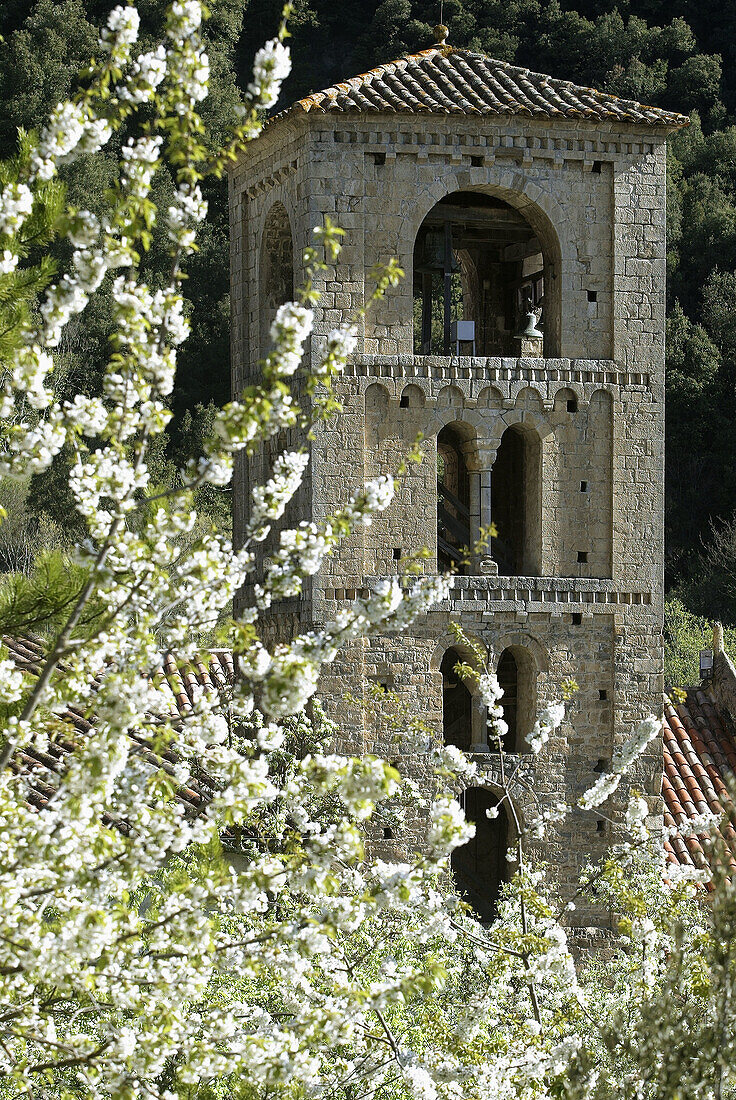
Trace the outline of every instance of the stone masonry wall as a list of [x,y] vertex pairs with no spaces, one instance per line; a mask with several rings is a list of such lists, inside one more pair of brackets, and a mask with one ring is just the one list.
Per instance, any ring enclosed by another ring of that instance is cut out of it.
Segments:
[[[359,349],[336,388],[345,410],[314,433],[310,471],[293,518],[323,519],[366,479],[393,471],[420,432],[425,460],[403,478],[391,508],[340,548],[294,609],[275,610],[272,636],[325,621],[370,586],[372,579],[398,570],[401,556],[428,546],[427,570],[436,569],[437,523],[436,457],[438,432],[451,423],[461,437],[471,481],[471,527],[491,522],[492,469],[504,430],[516,424],[539,444],[538,496],[539,576],[498,578],[479,557],[454,584],[450,599],[401,637],[377,637],[352,646],[325,672],[321,693],[340,723],[343,748],[379,752],[421,780],[427,773],[421,754],[408,754],[373,696],[372,685],[385,686],[442,732],[441,656],[452,643],[449,625],[455,619],[497,659],[507,646],[521,646],[534,662],[537,706],[558,697],[561,679],[572,676],[580,685],[562,728],[538,757],[523,757],[529,803],[574,802],[605,766],[635,720],[660,709],[662,692],[665,132],[581,121],[453,116],[340,116],[288,116],[271,124],[230,176],[234,389],[257,377],[257,361],[262,352],[262,232],[275,202],[289,214],[298,285],[301,256],[313,228],[328,216],[347,232],[339,267],[323,274],[312,355],[318,355],[320,337],[364,306],[372,265],[396,256],[408,275],[359,325]],[[521,212],[538,236],[545,258],[544,357],[511,359],[413,356],[412,250],[423,219],[440,199],[462,189],[499,197]],[[539,846],[538,854],[552,864],[566,893],[573,892],[580,865],[603,854],[612,837],[609,824],[593,814],[575,817]],[[661,777],[661,744],[656,742],[632,778],[657,811]],[[375,843],[398,855],[422,847],[423,822],[417,820]],[[239,467],[235,529],[242,532],[247,507],[244,471]],[[480,758],[487,786],[494,789],[494,756]],[[621,821],[624,793],[607,812]],[[250,465],[262,477],[268,456],[260,455]],[[583,908],[578,919],[601,919]]]

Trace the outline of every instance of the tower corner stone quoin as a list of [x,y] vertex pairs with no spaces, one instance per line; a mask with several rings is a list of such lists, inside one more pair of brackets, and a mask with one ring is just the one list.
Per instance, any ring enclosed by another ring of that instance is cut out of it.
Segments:
[[[450,597],[402,634],[373,637],[345,648],[321,678],[321,697],[338,724],[341,749],[379,753],[419,780],[429,771],[422,754],[397,744],[375,687],[383,687],[479,763],[478,790],[464,793],[467,815],[477,817],[478,836],[455,868],[480,915],[489,912],[507,867],[503,854],[511,824],[489,822],[484,811],[498,792],[498,756],[488,747],[484,707],[452,670],[464,654],[449,630],[453,621],[488,650],[505,693],[509,748],[526,778],[521,814],[576,800],[593,783],[638,718],[661,713],[663,685],[664,345],[665,313],[665,143],[683,117],[618,99],[441,44],[304,99],[272,120],[230,174],[233,391],[256,380],[273,315],[302,279],[302,254],[327,216],[346,232],[338,266],[319,274],[313,356],[323,335],[361,309],[370,294],[370,269],[395,257],[407,275],[359,324],[358,347],[335,389],[344,409],[306,441],[289,431],[237,466],[234,500],[236,539],[242,535],[252,485],[261,482],[279,450],[306,444],[310,452],[309,474],[279,527],[326,517],[367,479],[394,471],[420,432],[424,461],[399,482],[392,506],[345,542],[298,599],[280,601],[268,614],[265,640],[271,644],[331,618],[381,577],[398,571],[403,557],[427,546],[426,571],[457,569]],[[612,838],[611,826],[591,812],[551,828],[535,853],[551,865],[565,895],[573,893],[582,865],[603,855]],[[556,700],[567,677],[579,684],[561,728],[535,757],[525,740],[542,705]],[[630,778],[660,813],[662,744],[654,741]],[[425,823],[418,817],[373,840],[378,851],[398,857],[422,848]],[[623,819],[626,790],[605,808],[615,823]],[[493,522],[499,535],[474,554],[479,532]],[[582,903],[575,921],[602,919]]]

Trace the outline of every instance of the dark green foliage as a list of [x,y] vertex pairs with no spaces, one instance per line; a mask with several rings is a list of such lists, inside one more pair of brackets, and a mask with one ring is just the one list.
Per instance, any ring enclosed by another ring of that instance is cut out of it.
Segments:
[[[39,555],[29,575],[18,572],[0,576],[0,625],[3,634],[21,636],[27,634],[50,633],[65,622],[86,580],[86,569],[74,563],[68,554],[53,550]],[[103,612],[102,608],[89,605],[85,613],[83,628],[91,627]]]
[[96,48],[97,31],[88,18],[83,0],[37,0],[31,4],[4,4],[0,22],[0,30],[5,40],[0,49],[0,96],[2,100],[0,115],[0,155],[6,157],[14,152],[17,126],[33,129],[40,126],[48,112],[60,99],[68,95],[76,83],[77,75],[89,61]]
[[681,593],[687,604],[693,611],[736,627],[736,512],[726,519],[712,521],[710,531],[704,539],[701,551],[696,557],[688,579],[683,585]]
[[[19,331],[39,294],[50,282],[55,271],[54,259],[44,250],[54,238],[55,226],[64,208],[64,187],[58,180],[39,186],[30,216],[26,220],[14,246],[21,263],[15,271],[0,275],[0,364],[17,348]],[[27,131],[20,130],[15,155],[0,163],[0,187],[17,182],[19,169],[31,155]]]

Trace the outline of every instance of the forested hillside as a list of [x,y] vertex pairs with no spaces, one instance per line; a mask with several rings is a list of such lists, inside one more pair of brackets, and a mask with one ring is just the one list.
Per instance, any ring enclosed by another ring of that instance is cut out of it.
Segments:
[[[691,114],[691,126],[671,140],[669,208],[667,530],[667,583],[695,611],[736,624],[736,156],[736,9],[713,0],[635,0],[614,5],[594,0],[543,3],[533,0],[444,0],[444,16],[452,42],[541,71]],[[0,99],[0,153],[11,152],[16,125],[32,127],[67,88],[89,53],[108,3],[91,0],[39,0],[31,4],[9,0],[0,9]],[[439,20],[439,2],[419,0],[296,0],[291,21],[294,68],[283,98],[289,100],[384,61],[432,44],[432,26]],[[212,216],[187,287],[196,313],[195,331],[182,360],[175,398],[177,415],[161,465],[161,479],[168,478],[206,425],[206,404],[225,399],[229,385],[226,202],[224,185],[209,195]],[[214,0],[208,30],[213,69],[212,94],[206,110],[215,128],[231,106],[257,47],[277,28],[282,2],[275,0]],[[105,349],[106,316],[99,306],[92,320],[86,317],[64,346],[60,388],[94,390]],[[13,500],[16,527],[50,524],[57,535],[68,525],[70,510],[50,475],[29,486],[26,502]],[[77,171],[67,182],[80,204],[90,206],[105,187],[104,172]],[[143,0],[138,9],[151,28],[160,20],[162,0]],[[153,272],[158,259],[155,241],[150,254]],[[224,515],[223,502],[211,503]]]

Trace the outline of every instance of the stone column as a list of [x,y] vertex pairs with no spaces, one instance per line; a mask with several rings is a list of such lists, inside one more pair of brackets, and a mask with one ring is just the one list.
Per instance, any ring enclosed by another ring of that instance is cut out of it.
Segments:
[[487,753],[490,751],[487,738],[487,719],[486,708],[479,695],[473,695],[472,699],[471,722],[471,740],[470,753]]
[[[488,529],[492,523],[491,504],[491,488],[492,468],[496,458],[496,450],[488,446],[482,446],[477,449],[479,512],[479,529]],[[478,573],[485,574],[498,574],[498,568],[491,556],[491,546],[490,541],[479,553],[474,564]]]

